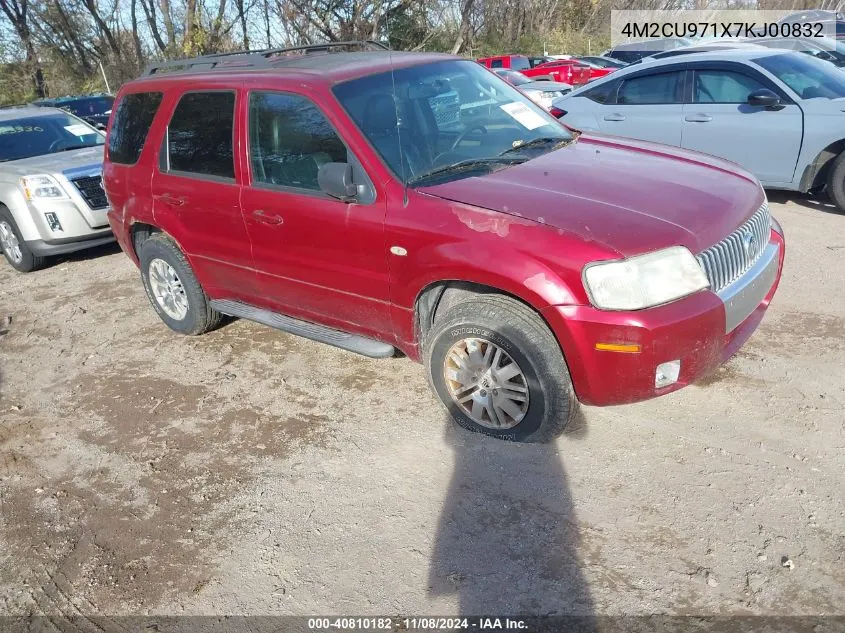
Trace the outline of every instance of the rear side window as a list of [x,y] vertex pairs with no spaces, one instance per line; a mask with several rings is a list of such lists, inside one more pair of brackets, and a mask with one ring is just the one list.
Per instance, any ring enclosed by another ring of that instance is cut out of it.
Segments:
[[618,82],[609,81],[599,85],[587,91],[581,95],[595,102],[602,104],[606,103],[618,84]]
[[121,98],[116,110],[108,142],[110,160],[114,163],[132,165],[138,161],[153,120],[162,100],[162,92],[143,92],[127,94]]
[[653,74],[637,77],[623,81],[617,97],[617,103],[633,105],[642,104],[669,104],[682,102],[683,82],[683,74],[679,72],[669,72],[667,73]]
[[511,58],[511,62],[510,67],[515,70],[525,70],[530,69],[530,64],[528,58],[515,56]]
[[260,183],[318,191],[317,173],[321,165],[332,162],[347,162],[347,149],[321,111],[307,99],[289,94],[258,92],[250,94],[249,104],[250,158],[254,180]]
[[167,170],[222,178],[234,179],[233,126],[235,99],[234,92],[216,91],[218,92],[194,92],[183,95],[176,107],[168,127],[167,144]]
[[491,62],[491,68],[503,68],[503,60],[501,59],[493,59]]

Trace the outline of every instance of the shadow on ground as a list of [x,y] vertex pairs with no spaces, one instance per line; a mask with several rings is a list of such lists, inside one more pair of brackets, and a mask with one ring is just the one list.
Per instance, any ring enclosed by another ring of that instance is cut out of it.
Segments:
[[[457,594],[460,615],[502,614],[539,615],[550,614],[592,616],[593,604],[577,553],[579,534],[571,496],[558,442],[543,444],[512,443],[497,440],[463,430],[450,419],[447,425],[447,441],[455,452],[455,468],[438,526],[429,575],[429,593],[433,595]],[[586,426],[580,412],[565,433],[568,438],[580,439],[586,436]]]
[[803,207],[819,211],[836,215],[843,215],[845,212],[838,209],[824,192],[817,194],[802,193],[792,191],[770,190],[766,192],[770,202],[786,204],[790,202]]

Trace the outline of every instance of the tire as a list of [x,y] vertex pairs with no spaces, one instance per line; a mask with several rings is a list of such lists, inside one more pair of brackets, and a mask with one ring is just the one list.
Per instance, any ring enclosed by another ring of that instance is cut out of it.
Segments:
[[[12,215],[8,208],[0,205],[0,248],[3,252],[8,262],[12,267],[21,272],[31,272],[43,267],[45,260],[43,256],[36,255],[28,248]],[[4,234],[8,236],[7,241],[11,239],[13,250],[6,247],[3,239]]]
[[845,211],[845,151],[834,160],[828,175],[827,186],[828,195],[831,200],[841,211]]
[[[483,295],[460,302],[438,315],[424,342],[424,361],[431,386],[458,424],[469,430],[511,441],[532,442],[549,441],[561,433],[572,418],[578,404],[566,364],[557,341],[540,317],[529,308],[515,300],[499,295]],[[484,382],[490,377],[489,370],[479,376],[477,370],[468,375],[454,359],[463,355],[464,367],[473,366],[470,343],[476,352],[473,358],[486,357],[491,345],[501,352],[498,370],[505,370],[499,377],[514,371],[509,361],[515,362],[520,374],[504,381],[494,376],[492,381]],[[502,394],[518,394],[519,388],[527,389],[527,402],[512,401],[499,410],[492,406],[494,396],[503,402]],[[460,401],[472,393],[470,400],[461,405],[453,396],[453,392]],[[474,409],[476,401],[481,414],[473,417]],[[491,408],[496,414],[497,420],[491,419]],[[520,415],[512,415],[515,405]],[[464,380],[449,380],[459,375]],[[503,388],[505,384],[516,389]]]
[[[139,251],[141,275],[145,290],[154,309],[165,324],[176,332],[187,335],[200,335],[219,326],[223,315],[210,307],[208,299],[192,270],[185,256],[175,243],[163,234],[156,234],[143,242]],[[175,280],[169,275],[167,267],[175,276]]]

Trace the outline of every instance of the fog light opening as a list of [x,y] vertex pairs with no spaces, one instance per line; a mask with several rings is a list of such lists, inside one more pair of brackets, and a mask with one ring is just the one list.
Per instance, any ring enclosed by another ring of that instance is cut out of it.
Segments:
[[57,232],[59,231],[63,231],[63,228],[56,214],[52,212],[47,212],[49,213],[45,213],[45,218],[49,227],[51,231]]
[[680,374],[681,362],[680,360],[674,360],[662,363],[657,366],[655,376],[655,388],[660,389],[671,385],[677,382]]

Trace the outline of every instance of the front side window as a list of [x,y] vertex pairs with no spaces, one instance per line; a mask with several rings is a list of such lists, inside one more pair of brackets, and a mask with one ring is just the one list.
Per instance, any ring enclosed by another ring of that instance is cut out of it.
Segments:
[[845,97],[845,74],[836,66],[828,62],[810,56],[793,53],[784,53],[757,58],[752,61],[769,72],[785,84],[803,99],[819,98],[834,99]]
[[122,97],[117,107],[109,136],[109,157],[112,162],[122,164],[135,164],[139,158],[154,118],[162,100],[163,94],[159,92],[128,93]]
[[318,191],[317,173],[321,165],[331,162],[347,162],[347,149],[321,111],[311,102],[303,97],[288,94],[267,92],[250,93],[249,108],[250,160],[254,182],[273,185]]
[[234,179],[233,127],[235,96],[234,92],[221,92],[194,92],[183,95],[176,107],[168,127],[167,142],[167,164],[168,170],[214,177]]
[[397,177],[412,186],[477,175],[531,159],[574,139],[573,135],[554,118],[507,82],[470,61],[449,61],[418,65],[352,80],[336,85],[333,90],[340,103],[384,162]]
[[664,104],[681,103],[683,96],[683,72],[669,72],[665,73],[646,75],[624,80],[619,89],[616,103],[633,105],[652,104]]
[[762,83],[746,75],[737,72],[714,70],[696,71],[693,93],[693,102],[698,103],[746,103],[750,94],[757,90],[767,88]]
[[493,59],[491,62],[491,68],[503,68],[503,61],[500,57],[499,59]]
[[102,134],[79,119],[68,114],[58,113],[4,120],[0,121],[0,162],[11,161],[48,154],[103,145],[105,141]]

